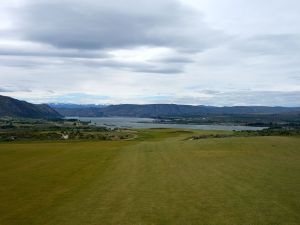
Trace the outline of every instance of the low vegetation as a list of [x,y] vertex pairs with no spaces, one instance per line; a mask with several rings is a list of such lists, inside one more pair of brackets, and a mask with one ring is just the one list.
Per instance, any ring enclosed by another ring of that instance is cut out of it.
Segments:
[[250,130],[229,132],[224,134],[218,134],[220,133],[214,134],[205,134],[195,135],[190,138],[192,140],[202,139],[211,138],[220,138],[239,137],[245,137],[264,136],[293,136],[300,137],[300,128],[296,127],[289,127],[275,126],[266,129],[254,131]]
[[26,119],[6,118],[2,118],[0,121],[0,142],[13,141],[30,141],[47,140],[51,141],[56,140],[118,140],[131,139],[135,137],[136,135],[134,131],[123,129],[118,129],[116,128],[112,130],[104,127],[99,127],[91,125],[87,122],[83,122],[75,119],[54,119],[50,120],[34,119]]

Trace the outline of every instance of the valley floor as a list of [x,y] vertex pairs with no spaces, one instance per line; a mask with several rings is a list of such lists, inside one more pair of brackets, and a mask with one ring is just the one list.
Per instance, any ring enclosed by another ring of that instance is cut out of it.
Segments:
[[152,224],[239,224],[243,225],[258,224],[295,225],[300,223],[300,137],[248,137],[214,138],[190,140],[191,133],[179,130],[155,129],[145,131],[139,139],[127,141],[47,142],[0,143],[0,225],[41,225],[50,225],[131,224],[147,225]]

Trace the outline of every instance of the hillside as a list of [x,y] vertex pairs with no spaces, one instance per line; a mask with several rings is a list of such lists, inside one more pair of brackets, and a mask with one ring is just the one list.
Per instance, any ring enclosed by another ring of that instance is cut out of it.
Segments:
[[52,108],[45,104],[33,104],[23,101],[18,100],[13,98],[4,96],[0,96],[0,117],[14,117],[35,118],[58,118],[62,117],[59,113]]
[[87,108],[72,108],[54,107],[59,113],[65,116],[95,117],[108,116],[114,116],[137,117],[157,117],[180,116],[194,116],[217,115],[221,115],[228,114],[232,115],[247,114],[271,114],[294,113],[300,113],[300,107],[277,107],[255,106],[247,106],[225,107],[199,106],[184,105],[168,104],[153,104],[143,105],[125,104],[120,105],[112,105],[102,108],[97,108],[93,107]]

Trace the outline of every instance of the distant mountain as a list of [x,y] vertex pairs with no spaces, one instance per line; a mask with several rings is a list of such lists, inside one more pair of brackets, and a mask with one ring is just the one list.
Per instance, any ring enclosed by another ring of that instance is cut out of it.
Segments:
[[103,108],[109,106],[107,105],[90,104],[80,104],[64,103],[49,103],[48,105],[53,108],[59,108],[70,109],[68,108],[72,109],[77,108],[75,109],[86,108]]
[[0,94],[0,117],[14,117],[35,118],[58,118],[62,117],[59,113],[52,108],[45,104],[32,104],[24,101],[20,101],[16,99],[10,97],[2,96]]
[[255,106],[246,106],[224,107],[202,106],[181,105],[171,104],[152,104],[144,105],[124,104],[119,105],[112,105],[102,108],[97,108],[93,107],[87,108],[64,108],[54,107],[61,115],[68,116],[91,117],[104,117],[113,116],[136,117],[154,117],[152,118],[160,117],[183,116],[194,116],[217,115],[224,115],[229,114],[233,115],[240,114],[270,114],[293,113],[300,113],[300,107],[277,107]]

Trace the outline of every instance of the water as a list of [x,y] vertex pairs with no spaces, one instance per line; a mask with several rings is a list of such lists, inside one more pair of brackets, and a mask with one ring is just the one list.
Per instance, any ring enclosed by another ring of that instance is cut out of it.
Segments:
[[142,118],[120,117],[67,117],[67,119],[78,119],[85,122],[89,121],[93,124],[97,126],[102,126],[110,128],[181,128],[186,129],[209,130],[235,130],[239,131],[246,130],[261,130],[267,127],[256,127],[244,126],[222,125],[203,125],[181,124],[165,124],[153,123],[155,120],[151,118]]

